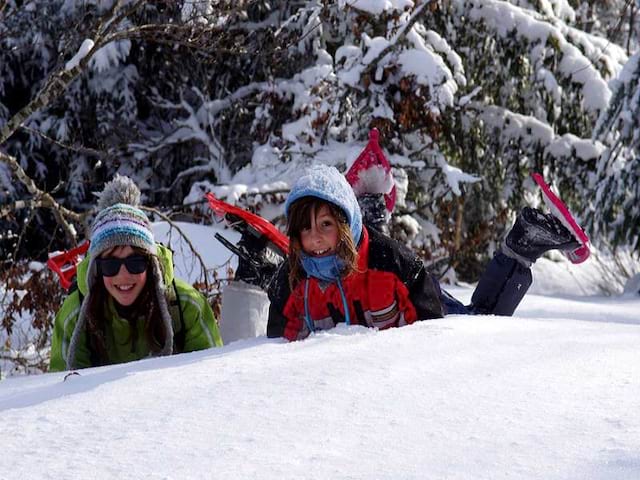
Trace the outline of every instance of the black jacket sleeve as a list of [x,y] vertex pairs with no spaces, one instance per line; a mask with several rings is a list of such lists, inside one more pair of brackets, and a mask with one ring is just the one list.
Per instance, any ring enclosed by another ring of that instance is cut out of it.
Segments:
[[404,245],[372,228],[369,228],[369,267],[392,272],[408,287],[410,299],[416,309],[419,320],[441,318],[445,315],[440,298],[440,289],[438,281],[428,273],[420,257]]
[[409,296],[416,309],[418,315],[418,319],[422,320],[440,318],[444,317],[444,309],[440,297],[440,288],[438,280],[427,272],[423,265],[415,280],[409,288]]
[[269,297],[270,303],[267,327],[267,336],[271,338],[283,337],[287,320],[283,313],[285,306],[290,294],[288,275],[289,271],[288,262],[285,260],[279,267],[275,275],[271,281],[267,291]]

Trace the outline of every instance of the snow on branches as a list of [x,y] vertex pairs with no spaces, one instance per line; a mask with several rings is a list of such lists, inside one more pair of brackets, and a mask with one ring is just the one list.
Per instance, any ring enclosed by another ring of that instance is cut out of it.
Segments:
[[[624,91],[630,102],[629,88],[607,83],[622,71],[628,50],[601,35],[606,26],[592,22],[582,6],[562,0],[424,0],[374,0],[273,2],[240,0],[219,2],[120,2],[120,6],[145,5],[136,12],[126,11],[102,27],[115,27],[109,44],[95,46],[79,79],[67,85],[60,99],[32,113],[24,123],[27,128],[3,145],[39,182],[57,190],[71,208],[84,207],[96,185],[116,172],[134,175],[151,202],[179,203],[208,187],[228,191],[240,198],[253,195],[281,196],[305,166],[322,161],[346,171],[361,150],[371,128],[379,129],[382,146],[392,163],[401,195],[397,216],[413,215],[417,223],[396,222],[400,236],[431,252],[432,261],[460,256],[481,262],[522,204],[531,202],[533,185],[526,180],[531,170],[542,170],[555,178],[563,196],[575,209],[593,186],[596,164],[605,177],[623,159],[630,162],[624,131],[634,131],[635,112],[629,105],[617,114],[614,106]],[[16,109],[16,98],[30,99],[52,71],[82,60],[82,41],[92,37],[80,20],[99,20],[113,2],[45,0],[39,16],[25,10],[4,19],[8,33],[0,39],[0,120],[10,119]],[[2,164],[0,178],[9,201],[23,195],[9,181],[12,173]],[[594,122],[603,111],[603,131],[622,129],[617,137],[592,136]],[[276,218],[281,207],[261,202]]]
[[594,138],[604,142],[608,147],[597,163],[597,169],[590,185],[596,194],[590,197],[590,212],[589,219],[591,228],[603,236],[614,245],[631,245],[635,250],[640,251],[640,166],[640,51],[631,57],[618,77],[611,83],[613,97],[608,109],[602,113],[594,130]]

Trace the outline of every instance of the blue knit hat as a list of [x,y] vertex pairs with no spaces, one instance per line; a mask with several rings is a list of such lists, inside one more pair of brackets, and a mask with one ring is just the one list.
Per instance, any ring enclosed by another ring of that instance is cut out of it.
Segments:
[[319,198],[332,203],[339,207],[346,215],[354,242],[357,245],[361,237],[363,224],[361,211],[355,195],[351,186],[344,177],[336,168],[323,165],[315,165],[310,168],[294,185],[285,203],[285,216],[289,214],[290,206],[298,199],[309,196]]

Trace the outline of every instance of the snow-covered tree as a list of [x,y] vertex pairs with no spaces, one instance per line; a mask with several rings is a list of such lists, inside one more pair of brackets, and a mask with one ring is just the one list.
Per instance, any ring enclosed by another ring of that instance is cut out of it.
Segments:
[[[268,188],[282,188],[276,180],[293,180],[301,165],[317,161],[348,167],[373,126],[380,130],[393,164],[399,169],[397,178],[409,180],[396,220],[416,247],[432,253],[431,259],[465,260],[457,265],[478,266],[477,259],[485,256],[523,202],[536,202],[527,192],[533,188],[527,173],[537,169],[550,176],[570,203],[579,207],[593,167],[604,146],[590,140],[592,125],[611,97],[607,80],[618,73],[627,57],[623,49],[570,26],[576,14],[567,3],[513,4],[492,0],[470,0],[447,3],[397,1],[383,3],[367,1],[324,3],[308,2],[286,26],[301,33],[296,47],[316,57],[314,64],[291,78],[276,79],[259,98],[253,130],[271,132],[268,142],[255,150],[252,163],[234,176],[233,182],[261,188],[258,182],[276,182]],[[279,120],[270,114],[292,100],[289,116]],[[468,272],[471,278],[478,270]]]
[[635,52],[640,44],[640,4],[635,0],[587,0],[573,3],[576,7],[576,26],[586,32],[598,34],[625,48],[628,54]]
[[[4,2],[1,11],[0,107],[3,157],[0,167],[0,198],[3,204],[32,196],[31,208],[39,205],[37,198],[52,190],[60,203],[72,209],[85,210],[93,201],[91,192],[116,171],[131,174],[149,194],[192,165],[194,149],[185,144],[178,145],[179,155],[165,149],[155,156],[139,155],[140,146],[156,141],[165,124],[171,121],[166,112],[156,107],[156,98],[166,101],[162,95],[169,91],[172,99],[183,92],[175,86],[196,80],[211,79],[209,68],[224,56],[231,57],[245,48],[238,47],[234,36],[223,22],[202,22],[192,3],[97,0],[93,1],[46,0],[42,2]],[[20,231],[23,220],[31,222],[33,215],[26,209],[19,211],[7,207],[2,209],[3,230]],[[24,238],[47,243],[52,240],[45,235],[53,230],[50,226],[39,235],[28,235]],[[236,5],[217,8],[219,16],[231,18]],[[37,212],[34,224],[38,227],[50,225],[51,221]],[[13,246],[2,241],[2,257],[7,258]],[[69,82],[80,70],[85,72],[76,82]],[[179,193],[174,199],[165,194],[164,200],[181,200]]]
[[[618,74],[627,57],[624,49],[599,36],[576,29],[578,14],[566,1],[487,0],[419,1],[403,0],[141,2],[145,7],[119,19],[123,37],[96,53],[84,75],[71,85],[62,98],[37,112],[5,146],[48,191],[60,183],[57,196],[72,208],[83,209],[92,199],[89,191],[117,171],[134,176],[151,204],[199,200],[203,190],[213,189],[233,199],[247,198],[272,219],[280,212],[266,205],[288,187],[304,166],[317,161],[347,169],[365,143],[370,129],[376,126],[394,168],[400,192],[394,232],[420,250],[441,272],[450,264],[471,279],[522,203],[535,203],[528,172],[542,169],[574,207],[580,204],[604,144],[590,139],[593,125],[612,95],[606,81]],[[86,39],[81,27],[113,5],[112,1],[45,0],[36,9],[10,1],[13,14],[3,16],[1,57],[0,116],[8,119],[56,66],[70,61]],[[0,166],[6,200],[25,194]],[[143,33],[125,36],[128,27],[137,27]],[[166,25],[147,34],[146,25]]]
[[591,182],[596,194],[589,206],[591,210],[589,217],[593,231],[606,237],[614,246],[628,245],[640,252],[640,51],[630,58],[620,75],[612,84],[613,96],[608,108],[601,116],[594,131],[594,138],[606,144],[607,148],[597,163],[597,170]]

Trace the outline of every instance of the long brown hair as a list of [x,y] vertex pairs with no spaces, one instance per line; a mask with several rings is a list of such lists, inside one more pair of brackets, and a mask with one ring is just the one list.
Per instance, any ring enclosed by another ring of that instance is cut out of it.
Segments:
[[[157,353],[161,351],[168,335],[167,331],[161,316],[159,302],[156,296],[155,282],[160,281],[156,278],[152,264],[152,259],[148,253],[136,247],[132,247],[135,252],[146,256],[148,260],[147,276],[145,285],[134,303],[126,309],[118,309],[118,313],[128,322],[131,330],[131,337],[123,343],[134,346],[138,340],[137,322],[142,319],[144,327],[144,336],[152,352]],[[86,332],[94,366],[110,364],[106,338],[108,303],[110,295],[106,289],[102,277],[96,277],[88,300]]]
[[313,196],[306,196],[296,201],[289,206],[287,231],[290,241],[288,260],[289,264],[289,283],[291,292],[304,276],[301,258],[302,248],[300,237],[301,231],[311,227],[311,215],[316,215],[323,206],[327,206],[332,216],[336,219],[338,227],[338,243],[336,247],[336,255],[346,264],[341,276],[346,276],[357,270],[357,249],[352,236],[350,227],[345,214],[339,207],[332,203]]

